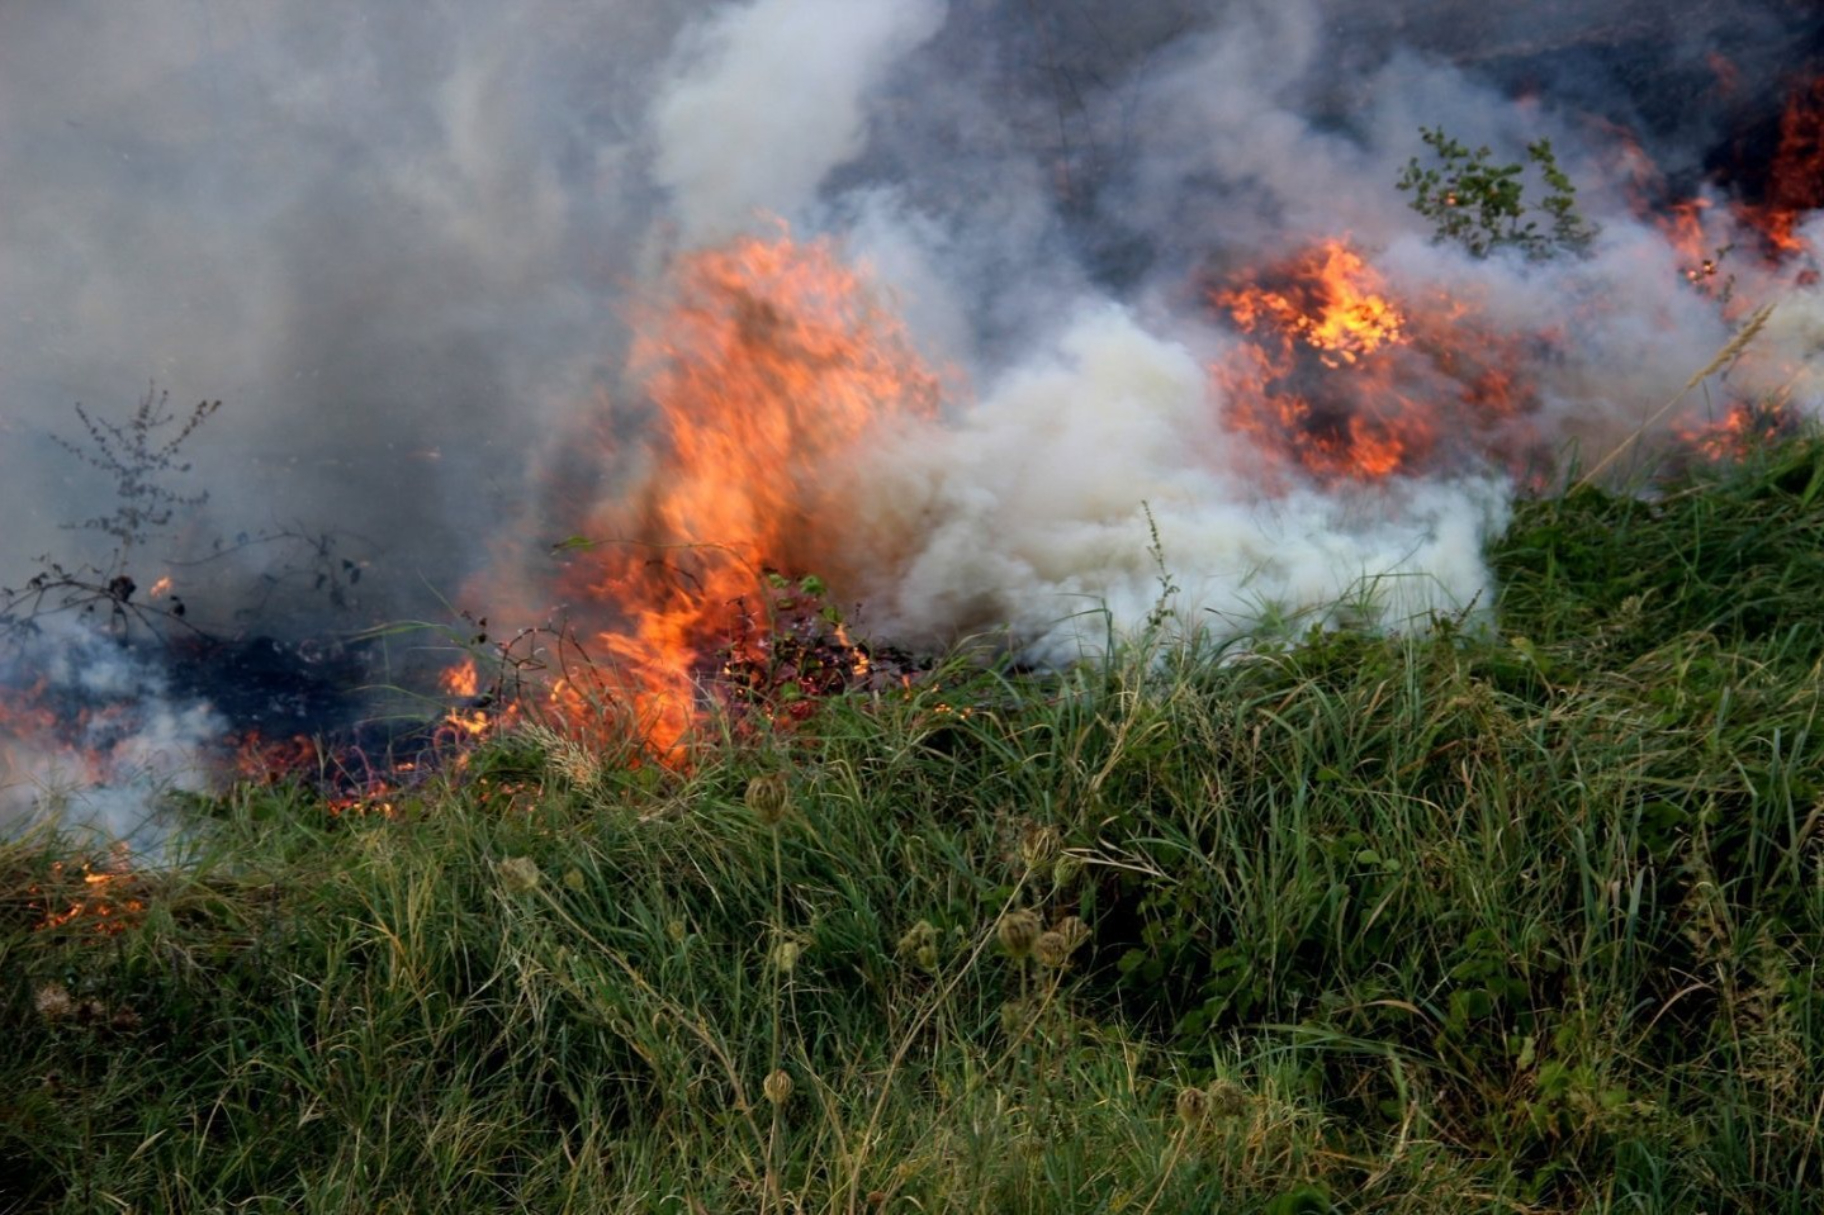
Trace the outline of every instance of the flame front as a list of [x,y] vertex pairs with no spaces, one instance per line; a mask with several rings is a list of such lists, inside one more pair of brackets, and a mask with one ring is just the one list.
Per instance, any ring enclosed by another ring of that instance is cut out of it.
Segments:
[[929,416],[936,408],[940,383],[914,352],[897,320],[827,242],[798,242],[783,234],[771,239],[748,238],[685,256],[675,269],[663,304],[640,319],[630,368],[657,414],[642,492],[589,520],[590,533],[601,540],[568,572],[569,591],[605,609],[612,622],[596,631],[597,642],[629,686],[621,690],[638,726],[656,754],[674,756],[698,709],[698,681],[741,625],[768,610],[761,577],[771,568],[841,580],[843,573],[844,495],[854,489],[853,456],[895,418]]

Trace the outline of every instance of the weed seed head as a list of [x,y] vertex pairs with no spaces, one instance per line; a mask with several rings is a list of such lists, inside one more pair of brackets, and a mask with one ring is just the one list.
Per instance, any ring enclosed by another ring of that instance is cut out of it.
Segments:
[[63,984],[53,981],[39,988],[35,994],[34,1002],[37,1012],[48,1021],[54,1022],[67,1018],[74,1011],[74,1003],[70,994]]
[[1072,952],[1072,946],[1064,934],[1054,930],[1044,932],[1038,936],[1032,948],[1033,953],[1042,966],[1052,969],[1060,969],[1067,964]]
[[753,777],[749,781],[744,792],[744,802],[747,807],[765,827],[777,827],[784,820],[788,806],[789,794],[785,773],[775,772]]
[[787,939],[778,942],[772,950],[771,961],[781,974],[789,975],[793,972],[802,952],[802,946],[796,941]]
[[933,973],[937,970],[939,961],[938,945],[939,935],[938,929],[927,920],[920,920],[899,939],[895,952],[902,958],[908,958],[920,968]]
[[1199,1125],[1209,1113],[1210,1101],[1208,1093],[1203,1089],[1195,1087],[1184,1087],[1176,1096],[1175,1107],[1178,1119],[1189,1127]]
[[496,871],[504,888],[510,895],[519,896],[533,893],[541,882],[541,873],[536,863],[530,857],[512,857],[497,862]]
[[1017,959],[1023,959],[1031,953],[1041,934],[1041,924],[1037,915],[1030,910],[1020,909],[1009,913],[1000,920],[997,931],[1000,942],[1009,955]]
[[580,869],[573,867],[564,873],[563,882],[564,886],[574,892],[582,892],[585,888],[585,879]]
[[1089,940],[1091,934],[1087,924],[1079,917],[1073,915],[1061,918],[1052,926],[1052,932],[1062,937],[1068,952],[1073,954]]
[[790,1099],[794,1086],[791,1076],[784,1069],[777,1069],[767,1076],[763,1083],[763,1095],[774,1107],[781,1107]]
[[1248,1101],[1247,1094],[1240,1086],[1229,1080],[1216,1080],[1207,1089],[1208,1111],[1211,1116],[1219,1118],[1236,1118],[1246,1112]]
[[1020,851],[1022,860],[1029,871],[1038,871],[1050,864],[1060,849],[1060,840],[1056,828],[1029,823],[1021,834]]

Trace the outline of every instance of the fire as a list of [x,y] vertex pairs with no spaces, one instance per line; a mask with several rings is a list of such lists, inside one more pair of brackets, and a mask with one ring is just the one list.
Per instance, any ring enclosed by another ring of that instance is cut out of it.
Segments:
[[769,567],[839,577],[845,472],[854,453],[895,418],[929,415],[936,407],[940,383],[911,348],[900,324],[828,242],[797,242],[784,233],[771,239],[749,238],[684,256],[672,274],[667,299],[640,323],[630,363],[657,415],[649,471],[635,505],[606,512],[590,525],[610,540],[588,550],[566,575],[571,588],[615,617],[595,640],[629,685],[620,694],[654,752],[674,757],[698,709],[698,678],[714,668],[718,647],[767,605],[763,575]]
[[1769,442],[1797,431],[1799,418],[1784,401],[1776,400],[1761,402],[1736,401],[1721,417],[1712,420],[1688,423],[1675,428],[1675,434],[1694,457],[1707,464],[1727,464],[1737,462]]
[[1219,293],[1216,301],[1229,309],[1238,325],[1249,334],[1259,332],[1263,325],[1278,331],[1288,344],[1297,339],[1318,352],[1323,365],[1334,368],[1354,364],[1363,356],[1403,340],[1404,316],[1383,292],[1379,279],[1357,252],[1341,241],[1325,241],[1312,257],[1311,275],[1299,277],[1277,289],[1266,287]]
[[1440,297],[1425,312],[1396,297],[1380,273],[1347,241],[1332,238],[1231,287],[1211,291],[1211,302],[1228,313],[1246,340],[1212,369],[1232,425],[1262,448],[1322,481],[1369,480],[1427,471],[1446,458],[1514,458],[1517,418],[1531,408],[1532,396],[1518,375],[1512,345],[1480,330],[1465,303]]
[[131,774],[136,765],[131,749],[116,750],[122,735],[131,733],[135,706],[128,703],[91,703],[54,691],[42,677],[27,686],[5,690],[0,697],[0,791],[13,786],[88,789]]
[[440,686],[445,693],[451,696],[463,698],[472,698],[477,695],[479,688],[478,670],[474,659],[470,657],[443,672],[439,677]]
[[1798,223],[1807,213],[1824,207],[1824,76],[1793,91],[1782,119],[1779,145],[1769,170],[1764,202],[1741,207],[1743,218],[1759,231],[1771,256],[1784,259],[1811,253],[1806,241],[1797,234]]
[[1679,255],[1680,273],[1691,286],[1705,295],[1716,297],[1727,293],[1730,281],[1722,275],[1722,264],[1732,247],[1726,238],[1718,239],[1712,231],[1712,203],[1706,198],[1691,198],[1665,207],[1654,219],[1662,235]]
[[74,924],[98,936],[115,936],[136,924],[146,909],[142,880],[131,871],[125,846],[119,846],[102,869],[86,863],[81,867],[80,882],[75,884],[63,861],[53,862],[48,883],[30,885],[26,892],[42,907],[43,917],[34,927],[41,932]]

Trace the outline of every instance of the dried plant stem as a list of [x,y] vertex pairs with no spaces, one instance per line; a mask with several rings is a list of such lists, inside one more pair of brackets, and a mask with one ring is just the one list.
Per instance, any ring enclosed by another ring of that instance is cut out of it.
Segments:
[[1605,469],[1636,443],[1642,436],[1676,407],[1691,390],[1711,375],[1731,365],[1745,350],[1766,324],[1774,310],[1774,304],[1766,304],[1753,313],[1737,333],[1705,367],[1692,376],[1680,390],[1607,455],[1581,476],[1572,488],[1579,489],[1588,485]]

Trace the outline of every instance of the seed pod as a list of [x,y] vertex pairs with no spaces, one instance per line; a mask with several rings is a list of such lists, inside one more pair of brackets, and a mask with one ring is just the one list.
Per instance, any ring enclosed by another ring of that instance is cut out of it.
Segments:
[[763,1095],[775,1107],[783,1106],[791,1097],[794,1086],[791,1076],[782,1069],[777,1069],[767,1076],[763,1083]]
[[1036,871],[1050,863],[1060,848],[1060,839],[1054,827],[1028,824],[1022,833],[1020,844],[1021,857],[1028,870]]
[[1041,934],[1041,924],[1037,915],[1029,910],[1021,909],[1009,913],[1000,920],[997,931],[1001,944],[1013,958],[1022,959],[1031,953],[1037,940]]
[[1066,937],[1057,931],[1046,931],[1039,936],[1033,946],[1033,953],[1042,966],[1052,969],[1060,969],[1068,963],[1072,949]]
[[904,933],[896,945],[896,953],[902,956],[916,955],[925,948],[934,946],[939,936],[938,929],[927,920],[920,920]]
[[68,990],[60,983],[52,981],[39,988],[35,994],[34,1002],[37,1012],[48,1021],[57,1021],[70,1016],[74,1009],[74,1002]]
[[796,941],[788,939],[779,942],[773,949],[771,959],[775,967],[783,974],[789,975],[793,972],[802,952],[802,946]]
[[1216,1080],[1210,1085],[1207,1093],[1210,1116],[1221,1118],[1235,1118],[1246,1112],[1248,1101],[1247,1093],[1240,1086],[1229,1080]]
[[504,887],[509,894],[517,896],[532,893],[540,885],[541,875],[538,865],[530,857],[512,857],[497,862],[496,871]]
[[1179,1120],[1188,1125],[1197,1125],[1207,1116],[1209,1109],[1209,1098],[1205,1090],[1195,1087],[1187,1087],[1180,1090],[1176,1097],[1175,1108]]
[[1053,925],[1052,930],[1063,938],[1069,952],[1073,954],[1089,940],[1091,934],[1087,924],[1079,917],[1073,915],[1061,918]]
[[785,773],[774,772],[752,777],[745,788],[744,801],[746,806],[765,827],[776,827],[785,819],[789,801],[789,792]]

